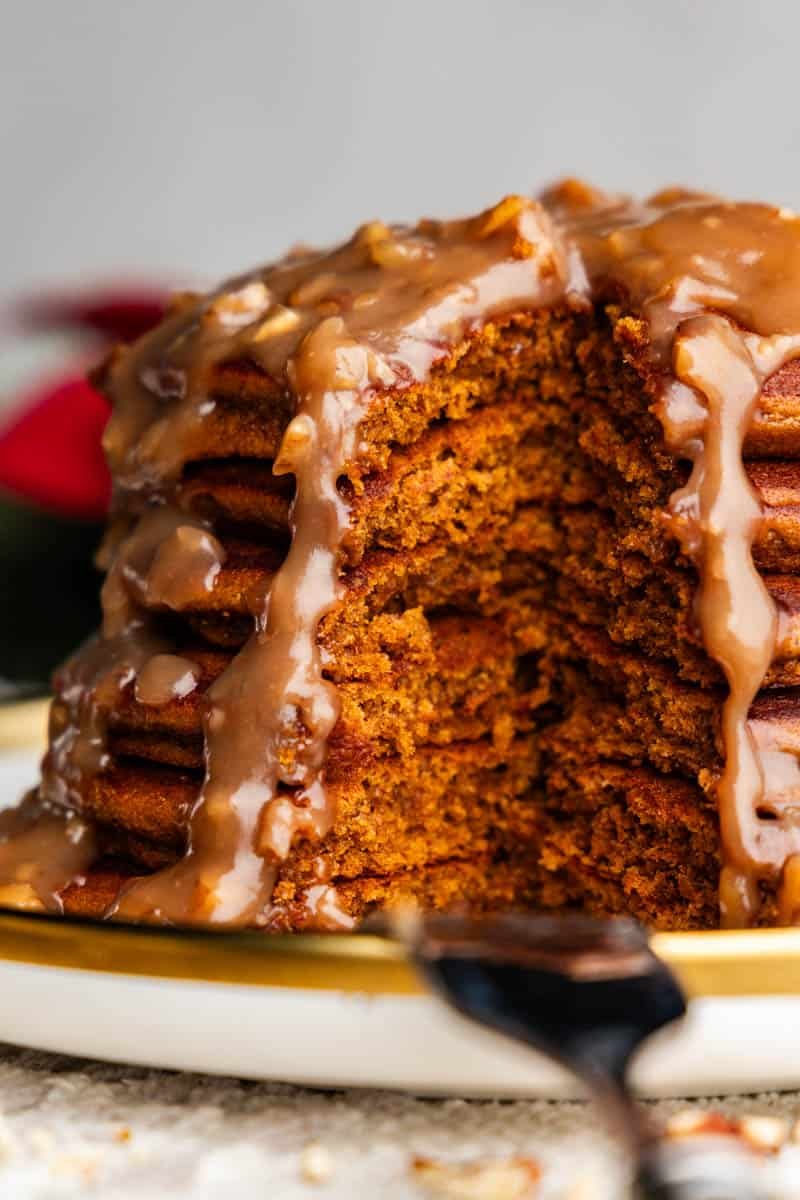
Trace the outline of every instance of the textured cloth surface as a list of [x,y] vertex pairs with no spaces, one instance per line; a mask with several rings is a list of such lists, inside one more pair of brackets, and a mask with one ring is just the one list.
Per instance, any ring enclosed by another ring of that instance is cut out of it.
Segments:
[[[506,1103],[426,1100],[379,1092],[330,1092],[107,1065],[0,1046],[0,1195],[5,1200],[98,1196],[123,1200],[159,1197],[291,1200],[295,1198],[409,1200],[435,1194],[483,1197],[483,1191],[426,1191],[411,1167],[416,1155],[451,1162],[522,1155],[539,1160],[543,1178],[531,1195],[544,1200],[610,1200],[624,1195],[625,1167],[599,1131],[593,1111],[585,1105],[531,1101]],[[780,1114],[792,1121],[800,1111],[800,1094],[731,1098],[714,1106],[729,1114]],[[800,1195],[800,1147],[792,1146],[762,1168],[775,1197]],[[654,1105],[661,1116],[687,1108],[684,1101]],[[486,1192],[486,1200],[514,1200],[515,1190]]]

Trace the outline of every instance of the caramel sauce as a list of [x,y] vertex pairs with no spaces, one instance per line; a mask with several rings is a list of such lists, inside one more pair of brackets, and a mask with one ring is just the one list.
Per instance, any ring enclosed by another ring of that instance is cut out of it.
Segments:
[[137,675],[134,686],[137,702],[150,706],[161,706],[190,695],[197,687],[199,674],[196,664],[185,657],[171,654],[156,654],[143,664]]
[[[730,690],[721,715],[725,765],[717,787],[724,866],[720,891],[722,924],[736,926],[753,923],[760,906],[759,881],[779,882],[787,859],[800,850],[800,822],[793,810],[777,811],[771,794],[776,768],[769,770],[748,722],[748,713],[775,654],[779,614],[752,560],[752,545],[762,517],[761,504],[745,472],[742,449],[766,379],[800,352],[800,219],[787,211],[754,204],[732,204],[692,193],[674,191],[655,197],[648,206],[590,203],[586,209],[562,197],[589,279],[596,285],[616,284],[647,322],[653,368],[658,374],[654,410],[662,424],[667,445],[678,457],[691,460],[693,467],[688,483],[671,497],[666,519],[685,552],[697,564],[700,582],[695,605],[706,650],[724,671]],[[759,816],[766,808],[776,814],[772,820]]]
[[56,697],[51,707],[48,746],[42,765],[42,777],[39,790],[43,801],[53,808],[80,810],[84,796],[94,777],[111,764],[106,743],[107,721],[122,691],[134,681],[139,670],[153,656],[169,648],[152,632],[144,619],[132,618],[127,625],[110,634],[99,634],[89,640],[56,674],[54,681]]
[[35,911],[62,912],[60,894],[68,884],[80,879],[96,856],[96,845],[92,827],[76,814],[48,806],[37,793],[29,793],[18,807],[0,812],[0,906]]
[[[290,544],[248,643],[205,696],[206,778],[191,817],[189,851],[178,864],[130,885],[111,914],[134,919],[269,924],[276,920],[271,895],[279,867],[297,837],[323,838],[335,819],[325,781],[326,744],[340,712],[336,688],[324,678],[317,638],[319,622],[341,598],[338,557],[350,515],[337,483],[363,452],[358,429],[375,393],[409,388],[488,320],[527,309],[614,299],[645,322],[649,340],[648,383],[669,450],[693,464],[688,483],[671,497],[664,520],[698,570],[697,616],[707,651],[724,672],[730,688],[722,716],[724,767],[718,786],[723,867],[720,889],[723,923],[744,925],[757,919],[762,881],[786,883],[779,903],[785,920],[800,911],[800,822],[778,794],[794,768],[755,739],[747,714],[775,653],[779,616],[751,557],[762,508],[743,468],[743,444],[766,379],[800,351],[800,219],[782,210],[673,190],[640,205],[570,181],[546,193],[541,204],[512,196],[473,220],[399,228],[373,222],[333,252],[302,251],[271,267],[227,284],[207,298],[185,297],[158,329],[115,357],[107,379],[115,410],[104,440],[122,512],[133,498],[143,514],[116,547],[103,593],[103,635],[77,656],[64,675],[42,790],[46,803],[80,808],[80,791],[105,762],[104,715],[116,690],[136,679],[140,697],[156,704],[183,680],[153,631],[153,610],[186,608],[212,588],[224,554],[206,525],[180,511],[180,472],[202,445],[203,426],[217,404],[209,381],[219,363],[248,360],[269,377],[293,411],[272,470],[295,477]],[[332,884],[323,879],[305,901],[311,917],[327,925],[347,925]]]
[[225,550],[202,521],[168,505],[156,505],[145,510],[129,535],[120,542],[112,556],[111,566],[102,590],[103,632],[105,637],[114,636],[138,619],[140,612],[162,609],[184,611],[201,602],[213,589],[216,578],[225,560]]
[[[405,388],[421,379],[477,326],[494,315],[555,301],[571,288],[568,263],[554,240],[548,216],[532,202],[513,197],[473,221],[421,224],[414,229],[392,229],[377,222],[362,228],[346,246],[327,255],[303,254],[230,286],[178,316],[117,363],[110,382],[116,409],[105,441],[117,482],[124,488],[164,496],[192,450],[194,432],[215,403],[207,384],[209,369],[220,361],[245,355],[292,395],[295,412],[286,430],[272,471],[295,476],[295,494],[290,513],[291,544],[247,645],[207,693],[205,718],[206,778],[191,818],[189,853],[174,866],[129,886],[113,912],[127,919],[200,920],[218,924],[268,924],[277,919],[271,901],[278,868],[297,836],[324,838],[335,817],[325,784],[326,741],[340,714],[337,690],[324,677],[316,635],[320,620],[341,598],[337,556],[348,524],[348,508],[336,484],[359,454],[359,426],[374,391]],[[330,883],[311,889],[304,901],[318,924],[348,926]]]
[[48,751],[43,761],[40,793],[50,806],[80,810],[83,795],[93,776],[109,765],[106,743],[107,719],[125,688],[138,685],[140,673],[148,669],[152,681],[154,659],[163,658],[170,646],[157,631],[151,613],[160,609],[183,610],[211,591],[224,558],[224,550],[202,522],[165,504],[147,508],[128,535],[106,549],[112,560],[101,592],[103,624],[100,634],[90,639],[58,672],[54,683],[57,696],[51,711]]

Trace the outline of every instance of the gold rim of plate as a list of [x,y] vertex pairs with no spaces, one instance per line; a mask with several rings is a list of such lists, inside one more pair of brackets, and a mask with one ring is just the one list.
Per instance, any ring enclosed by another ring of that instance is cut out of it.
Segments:
[[[7,911],[0,911],[0,962],[197,982],[382,995],[416,995],[427,991],[399,943],[387,937],[366,933],[336,935],[302,934],[273,935],[254,932],[218,932],[104,924],[83,920]],[[720,931],[653,934],[651,941],[654,951],[672,967],[690,996],[800,995],[800,928],[749,931]]]
[[[398,941],[372,934],[318,935],[307,934],[267,935],[256,932],[215,932],[126,926],[0,910],[0,961],[77,970],[262,987],[298,988],[376,995],[416,995],[426,990]],[[759,930],[655,933],[650,941],[655,952],[673,968],[690,996],[800,995],[800,928]],[[34,699],[0,706],[0,750],[31,748],[42,742],[49,700]]]
[[0,704],[0,752],[28,749],[43,746],[46,738],[47,722],[50,703],[50,696],[36,696],[28,699]]

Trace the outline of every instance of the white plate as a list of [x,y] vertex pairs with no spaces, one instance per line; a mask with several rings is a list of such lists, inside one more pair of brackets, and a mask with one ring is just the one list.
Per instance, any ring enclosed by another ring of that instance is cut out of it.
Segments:
[[[546,1061],[452,1015],[439,1000],[425,993],[393,943],[376,937],[269,937],[257,934],[213,934],[134,929],[8,913],[0,916],[0,1040],[41,1049],[115,1061],[331,1087],[357,1085],[408,1089],[421,1094],[566,1097],[575,1093],[570,1080]],[[643,1095],[690,1096],[800,1087],[800,994],[800,930],[736,933],[680,934],[657,937],[654,947],[672,962],[694,995],[686,1021],[653,1040],[635,1066],[635,1082]],[[0,756],[0,797],[18,795],[35,778],[38,753],[27,751]]]

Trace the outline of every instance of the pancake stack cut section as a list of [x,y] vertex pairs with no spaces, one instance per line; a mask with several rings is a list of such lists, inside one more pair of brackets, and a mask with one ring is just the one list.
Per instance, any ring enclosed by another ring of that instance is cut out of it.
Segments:
[[374,221],[332,252],[303,251],[203,296],[181,296],[160,328],[109,358],[97,379],[114,406],[105,446],[116,484],[104,549],[103,628],[58,674],[41,786],[0,830],[0,899],[11,904],[129,920],[256,926],[274,930],[348,929],[373,910],[411,900],[429,908],[575,908],[633,915],[664,929],[795,921],[800,907],[800,706],[800,362],[800,220],[783,210],[670,191],[642,205],[568,181],[534,201],[512,196],[473,219],[393,228]]

